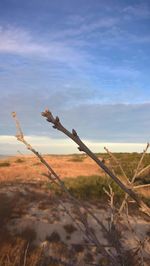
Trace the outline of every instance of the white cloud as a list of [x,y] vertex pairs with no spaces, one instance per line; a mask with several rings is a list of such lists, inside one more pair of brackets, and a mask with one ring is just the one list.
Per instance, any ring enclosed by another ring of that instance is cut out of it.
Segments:
[[32,53],[43,52],[43,47],[32,42],[31,37],[27,32],[22,30],[18,28],[12,28],[10,27],[6,28],[0,27],[0,51],[2,52],[18,53]]

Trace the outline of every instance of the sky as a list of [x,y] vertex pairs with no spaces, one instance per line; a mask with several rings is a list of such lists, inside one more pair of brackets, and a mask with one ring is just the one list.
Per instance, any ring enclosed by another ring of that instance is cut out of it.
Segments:
[[11,112],[16,111],[20,120],[24,133],[40,152],[47,153],[73,153],[77,152],[76,146],[62,134],[51,127],[40,114],[46,107],[60,118],[63,124],[69,129],[75,128],[80,136],[89,146],[94,151],[103,152],[103,145],[109,147],[114,151],[142,151],[144,144],[149,141],[150,131],[149,123],[150,117],[150,0],[104,0],[54,0],[32,0],[28,1],[18,0],[0,0],[0,154],[13,154],[19,151],[26,153],[25,148],[15,140],[16,129],[11,117]]

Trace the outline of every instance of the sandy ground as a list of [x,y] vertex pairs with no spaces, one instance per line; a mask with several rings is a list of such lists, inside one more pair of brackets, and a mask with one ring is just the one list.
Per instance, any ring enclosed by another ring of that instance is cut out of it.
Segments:
[[[76,263],[75,265],[93,265],[93,263],[98,263],[101,259],[101,255],[95,255],[95,247],[87,247],[87,240],[84,235],[64,210],[64,206],[68,209],[72,216],[77,218],[77,216],[74,205],[66,199],[58,199],[43,187],[39,187],[38,185],[25,184],[21,184],[16,186],[5,186],[1,187],[0,198],[7,197],[7,202],[11,202],[9,213],[9,218],[7,221],[7,230],[14,236],[19,235],[28,239],[29,242],[42,247],[47,255],[54,258],[60,259],[64,262],[68,262],[68,260],[72,254]],[[129,215],[128,222],[126,216],[121,218],[118,223],[121,232],[120,239],[124,252],[127,251],[137,249],[139,243],[146,239],[150,233],[149,219],[144,219],[140,214],[137,216],[133,215]],[[90,209],[102,222],[108,230],[108,223],[110,212],[106,204],[96,203],[98,204],[86,203]],[[104,233],[103,229],[94,221],[92,217],[87,217],[89,225],[94,231],[97,237],[103,245],[109,246],[110,243]],[[145,266],[149,266],[148,262],[150,258],[150,242],[146,241],[142,252],[145,260]],[[113,247],[108,247],[109,252],[114,252]],[[95,264],[99,266],[104,264]],[[137,266],[143,264],[134,264]],[[88,257],[88,263],[87,260],[87,255]]]

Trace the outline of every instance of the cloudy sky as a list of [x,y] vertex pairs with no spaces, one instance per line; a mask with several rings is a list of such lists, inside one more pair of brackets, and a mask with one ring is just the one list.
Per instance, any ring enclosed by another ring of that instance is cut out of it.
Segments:
[[11,111],[16,111],[20,119],[24,132],[39,151],[49,153],[59,153],[76,152],[76,147],[61,134],[50,127],[40,114],[47,106],[54,114],[59,116],[66,127],[76,129],[78,133],[94,151],[103,151],[103,146],[107,144],[113,151],[142,151],[145,142],[149,141],[150,133],[149,121],[150,117],[150,0],[144,0],[68,0],[32,0],[28,1],[20,0],[0,0],[0,154],[10,154],[15,153],[19,150],[25,152],[24,148],[14,139],[15,127],[10,115]]

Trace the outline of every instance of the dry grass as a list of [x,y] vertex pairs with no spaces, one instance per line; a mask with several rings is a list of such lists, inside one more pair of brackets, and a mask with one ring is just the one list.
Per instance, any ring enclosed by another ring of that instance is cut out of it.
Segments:
[[[37,266],[41,265],[41,260],[43,251],[42,248],[35,248],[31,247],[29,242],[28,242],[24,239],[20,237],[15,237],[15,238],[9,235],[9,239],[8,239],[4,241],[0,245],[0,265],[5,266],[24,266],[22,265],[29,266]],[[45,257],[45,261],[46,263],[46,259]]]
[[[8,159],[7,162],[9,163],[9,167],[2,167],[0,173],[0,182],[13,182],[20,181],[24,182],[33,181],[39,181],[41,180],[45,181],[48,179],[41,175],[45,172],[47,171],[46,170],[44,166],[33,156],[25,156],[25,158],[20,160],[19,158],[15,157]],[[59,156],[51,155],[43,157],[46,158],[46,159],[56,171],[61,178],[69,177],[73,177],[73,178],[81,175],[85,176],[92,175],[98,175],[103,174],[99,167],[95,165],[95,164],[91,159],[87,158],[84,159],[84,161],[80,161],[80,156],[78,162],[77,162],[73,160],[72,162],[72,155],[68,156]],[[0,162],[3,165],[6,161],[2,160]],[[75,158],[77,157],[78,159],[78,154]]]

